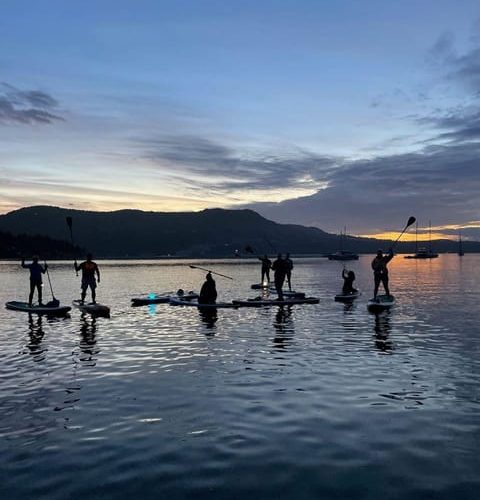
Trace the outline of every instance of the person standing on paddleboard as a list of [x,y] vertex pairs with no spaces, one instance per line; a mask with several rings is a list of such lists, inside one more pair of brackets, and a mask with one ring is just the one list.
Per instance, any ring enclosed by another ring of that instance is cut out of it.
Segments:
[[272,262],[271,261],[266,254],[262,257],[258,257],[258,259],[262,262],[261,273],[261,284],[268,284],[270,281],[270,270],[272,266]]
[[387,296],[390,297],[389,282],[388,271],[387,264],[393,259],[394,255],[392,249],[390,249],[389,253],[384,255],[382,250],[378,249],[376,257],[372,260],[371,266],[374,272],[374,281],[375,285],[374,292],[374,300],[377,298],[378,290],[381,282],[385,290]]
[[206,276],[206,280],[202,286],[201,289],[198,301],[199,304],[215,304],[217,298],[216,283],[209,271]]
[[96,263],[92,261],[92,254],[88,252],[87,256],[87,260],[78,265],[76,259],[74,263],[75,272],[81,270],[82,272],[81,291],[82,289],[81,298],[81,303],[83,306],[86,296],[87,290],[90,286],[92,301],[94,305],[96,302],[96,290],[97,282],[95,276],[96,274],[99,284],[100,282],[100,272],[98,267]]
[[43,266],[38,263],[39,258],[38,256],[34,256],[31,264],[25,264],[25,260],[23,257],[21,265],[22,267],[30,270],[30,283],[29,304],[30,308],[32,305],[34,292],[37,288],[38,299],[39,305],[42,306],[42,287],[43,285],[42,274],[45,274],[48,268],[48,265]]
[[288,266],[287,262],[283,259],[281,254],[278,254],[277,258],[274,262],[272,266],[272,270],[274,271],[274,281],[276,290],[278,295],[278,299],[282,301],[284,300],[283,291],[283,286],[288,270]]
[[292,259],[290,257],[290,253],[286,253],[286,258],[285,260],[287,269],[286,276],[287,281],[289,289],[289,291],[292,291],[291,284],[291,278],[293,267],[294,267]]

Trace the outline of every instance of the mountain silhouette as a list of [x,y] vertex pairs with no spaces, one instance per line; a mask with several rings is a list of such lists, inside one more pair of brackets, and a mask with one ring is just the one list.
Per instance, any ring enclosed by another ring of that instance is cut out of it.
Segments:
[[[251,247],[256,254],[286,252],[297,254],[321,254],[339,250],[339,237],[316,228],[290,224],[281,224],[271,221],[248,209],[241,210],[209,209],[198,212],[152,212],[128,209],[109,212],[81,211],[50,206],[34,206],[20,209],[0,216],[0,231],[31,236],[40,235],[57,240],[70,241],[69,229],[66,223],[66,217],[71,217],[73,222],[73,235],[76,244],[92,252],[96,257],[139,258],[149,258],[163,256],[186,257],[233,257],[236,251],[242,255],[247,255],[244,248]],[[344,241],[344,249],[361,253],[375,252],[379,247],[387,248],[392,243],[369,238],[347,237]],[[432,241],[435,250],[441,252],[457,250],[457,243],[449,240]],[[480,251],[480,242],[464,242],[464,251]],[[403,252],[414,252],[414,243],[399,243],[397,250]]]

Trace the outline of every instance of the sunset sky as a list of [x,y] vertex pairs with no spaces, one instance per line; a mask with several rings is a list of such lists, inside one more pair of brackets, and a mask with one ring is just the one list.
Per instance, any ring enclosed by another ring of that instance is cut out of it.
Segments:
[[409,215],[416,215],[423,229],[431,219],[434,234],[456,236],[460,227],[465,238],[480,238],[480,2],[467,0],[337,0],[128,1],[2,0],[0,24],[0,214],[27,205],[46,204],[83,209],[112,210],[122,208],[174,211],[195,210],[211,207],[251,207],[273,220],[317,226],[335,233],[345,226],[351,234],[376,234],[401,229]]

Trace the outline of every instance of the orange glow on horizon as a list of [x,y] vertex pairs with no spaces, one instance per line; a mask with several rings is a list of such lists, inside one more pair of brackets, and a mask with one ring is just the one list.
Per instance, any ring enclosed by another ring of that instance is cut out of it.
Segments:
[[[382,233],[362,234],[356,235],[364,238],[374,238],[384,240],[391,240],[393,241],[397,239],[401,233],[399,232],[380,232]],[[455,240],[458,238],[453,235],[449,235],[438,232],[432,232],[431,237],[433,239]],[[404,233],[400,240],[400,241],[411,242],[416,242],[416,237],[415,233]],[[429,233],[418,233],[418,242],[424,242],[429,241],[430,237]]]

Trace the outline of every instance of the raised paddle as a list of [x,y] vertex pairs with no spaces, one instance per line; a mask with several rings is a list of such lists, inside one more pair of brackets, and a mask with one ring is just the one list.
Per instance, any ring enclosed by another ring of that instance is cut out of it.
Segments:
[[410,216],[408,220],[406,225],[398,237],[392,245],[391,244],[390,251],[392,251],[395,246],[405,232],[408,228],[409,227],[416,222],[416,218],[412,216]]
[[214,274],[233,280],[233,278],[229,276],[224,275],[202,267],[191,265],[188,266],[193,269],[197,269],[209,272],[210,273]]
[[[66,219],[67,226],[69,227],[70,234],[72,247],[74,247],[73,230],[73,220],[71,216],[67,216]],[[78,272],[75,268],[76,276],[78,276]]]

